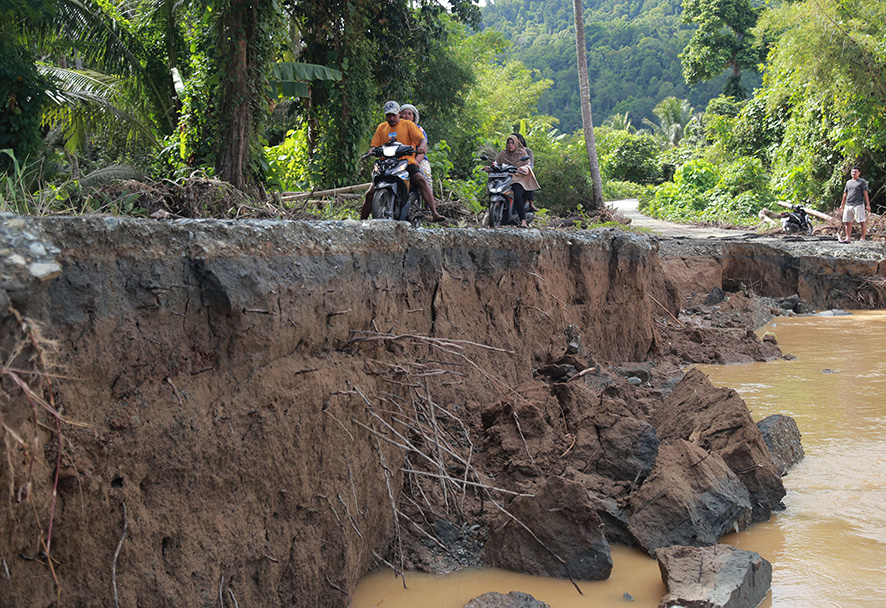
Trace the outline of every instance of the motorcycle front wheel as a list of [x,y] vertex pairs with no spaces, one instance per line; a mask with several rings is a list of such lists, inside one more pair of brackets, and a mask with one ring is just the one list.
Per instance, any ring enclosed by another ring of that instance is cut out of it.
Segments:
[[482,223],[486,227],[491,228],[495,228],[501,225],[504,205],[501,201],[497,201],[490,204]]
[[372,202],[372,217],[375,219],[391,219],[393,215],[393,194],[391,190],[387,189],[381,189],[375,191]]

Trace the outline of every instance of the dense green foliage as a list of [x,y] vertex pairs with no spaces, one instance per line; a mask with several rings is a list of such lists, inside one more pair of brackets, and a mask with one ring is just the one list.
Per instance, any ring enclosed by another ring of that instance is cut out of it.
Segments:
[[677,168],[672,182],[660,186],[654,195],[645,199],[647,211],[666,218],[754,223],[754,213],[777,198],[830,212],[838,207],[851,166],[858,164],[870,185],[873,211],[883,210],[886,172],[886,47],[881,43],[886,32],[886,5],[881,2],[850,6],[838,0],[807,0],[779,5],[762,12],[754,35],[771,41],[762,85],[747,102],[723,97],[712,100],[685,143],[662,159]]
[[[0,150],[9,149],[20,159],[36,156],[42,147],[42,137],[39,129],[42,107],[46,99],[47,81],[37,73],[35,65],[26,58],[25,51],[4,37],[0,42],[0,99],[2,106],[0,113]],[[5,171],[12,167],[9,157],[4,155],[0,159],[0,171]]]
[[[680,0],[649,0],[627,3],[614,0],[585,2],[585,30],[592,104],[596,123],[601,123],[614,115],[627,113],[634,127],[641,127],[643,118],[654,119],[653,109],[663,99],[670,96],[688,100],[693,106],[703,106],[723,89],[727,75],[691,87],[684,81],[680,56],[693,35],[694,27],[684,23]],[[498,0],[485,7],[483,15],[483,27],[503,31],[514,44],[509,54],[554,84],[539,100],[538,111],[559,118],[559,128],[566,133],[581,129],[572,5],[569,0]],[[751,88],[759,84],[759,77],[751,72],[743,75],[745,87]]]
[[[123,175],[128,163],[156,178],[220,177],[246,192],[321,189],[369,181],[369,163],[359,163],[388,99],[416,104],[429,138],[435,193],[481,211],[486,175],[478,170],[478,150],[494,154],[514,129],[524,134],[533,150],[540,184],[535,204],[557,214],[585,213],[594,200],[580,120],[572,6],[565,0],[499,0],[480,9],[475,0],[459,0],[444,7],[434,0],[374,2],[367,0],[201,0],[190,3],[162,0],[0,0],[0,23],[11,35],[0,41],[0,171],[0,209],[128,209],[132,200],[111,206],[84,192],[92,176]],[[753,223],[757,211],[779,199],[830,210],[837,206],[849,166],[860,164],[875,206],[883,202],[886,171],[886,3],[849,6],[841,0],[802,0],[772,5],[733,0],[597,0],[584,13],[598,160],[607,197],[641,195],[651,212],[673,219]],[[715,96],[727,84],[733,96]],[[767,41],[763,57],[755,40]],[[764,77],[754,74],[760,60]]]
[[683,0],[684,19],[698,26],[688,44],[680,56],[683,63],[683,72],[687,83],[694,84],[713,79],[728,67],[732,72],[724,88],[725,95],[741,99],[747,97],[747,90],[741,85],[741,69],[754,68],[760,60],[761,50],[752,32],[759,15],[759,10],[753,6],[750,0]]

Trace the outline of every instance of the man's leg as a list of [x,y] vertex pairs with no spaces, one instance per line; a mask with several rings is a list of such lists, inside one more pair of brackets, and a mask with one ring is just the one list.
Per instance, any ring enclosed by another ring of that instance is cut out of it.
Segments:
[[367,192],[364,197],[364,202],[361,208],[360,215],[361,220],[369,219],[367,218],[371,215],[372,200],[375,190],[375,186],[376,185],[372,184]]
[[862,222],[860,222],[861,235],[860,239],[863,241],[866,240],[866,221]]
[[426,204],[430,210],[434,221],[446,218],[437,212],[434,200],[433,194],[425,178],[420,172],[415,172],[410,179],[412,184],[418,187]]

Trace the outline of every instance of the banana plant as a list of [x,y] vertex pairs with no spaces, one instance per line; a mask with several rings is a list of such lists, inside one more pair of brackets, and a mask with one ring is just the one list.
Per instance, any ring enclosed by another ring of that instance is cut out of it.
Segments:
[[341,81],[342,73],[337,70],[314,64],[287,61],[275,63],[272,68],[274,78],[270,83],[273,96],[286,97],[310,97],[309,81],[318,80]]

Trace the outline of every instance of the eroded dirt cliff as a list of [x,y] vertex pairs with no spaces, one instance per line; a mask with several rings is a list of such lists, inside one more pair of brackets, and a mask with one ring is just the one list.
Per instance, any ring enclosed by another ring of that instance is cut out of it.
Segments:
[[[617,511],[651,471],[652,462],[630,463],[616,437],[648,437],[652,413],[678,378],[685,345],[724,343],[754,359],[779,355],[745,330],[725,336],[699,328],[689,337],[677,317],[689,291],[707,291],[732,279],[722,252],[663,253],[656,241],[616,231],[562,232],[410,229],[401,224],[201,221],[158,222],[115,218],[2,218],[1,352],[3,359],[0,543],[0,607],[41,606],[346,606],[358,579],[375,563],[407,567],[424,558],[403,545],[415,541],[416,529],[467,522],[491,511],[490,497],[503,504],[536,488],[550,472],[583,483]],[[411,484],[412,505],[402,501],[403,483]],[[758,255],[737,249],[728,259]],[[625,411],[634,422],[616,424]]]

